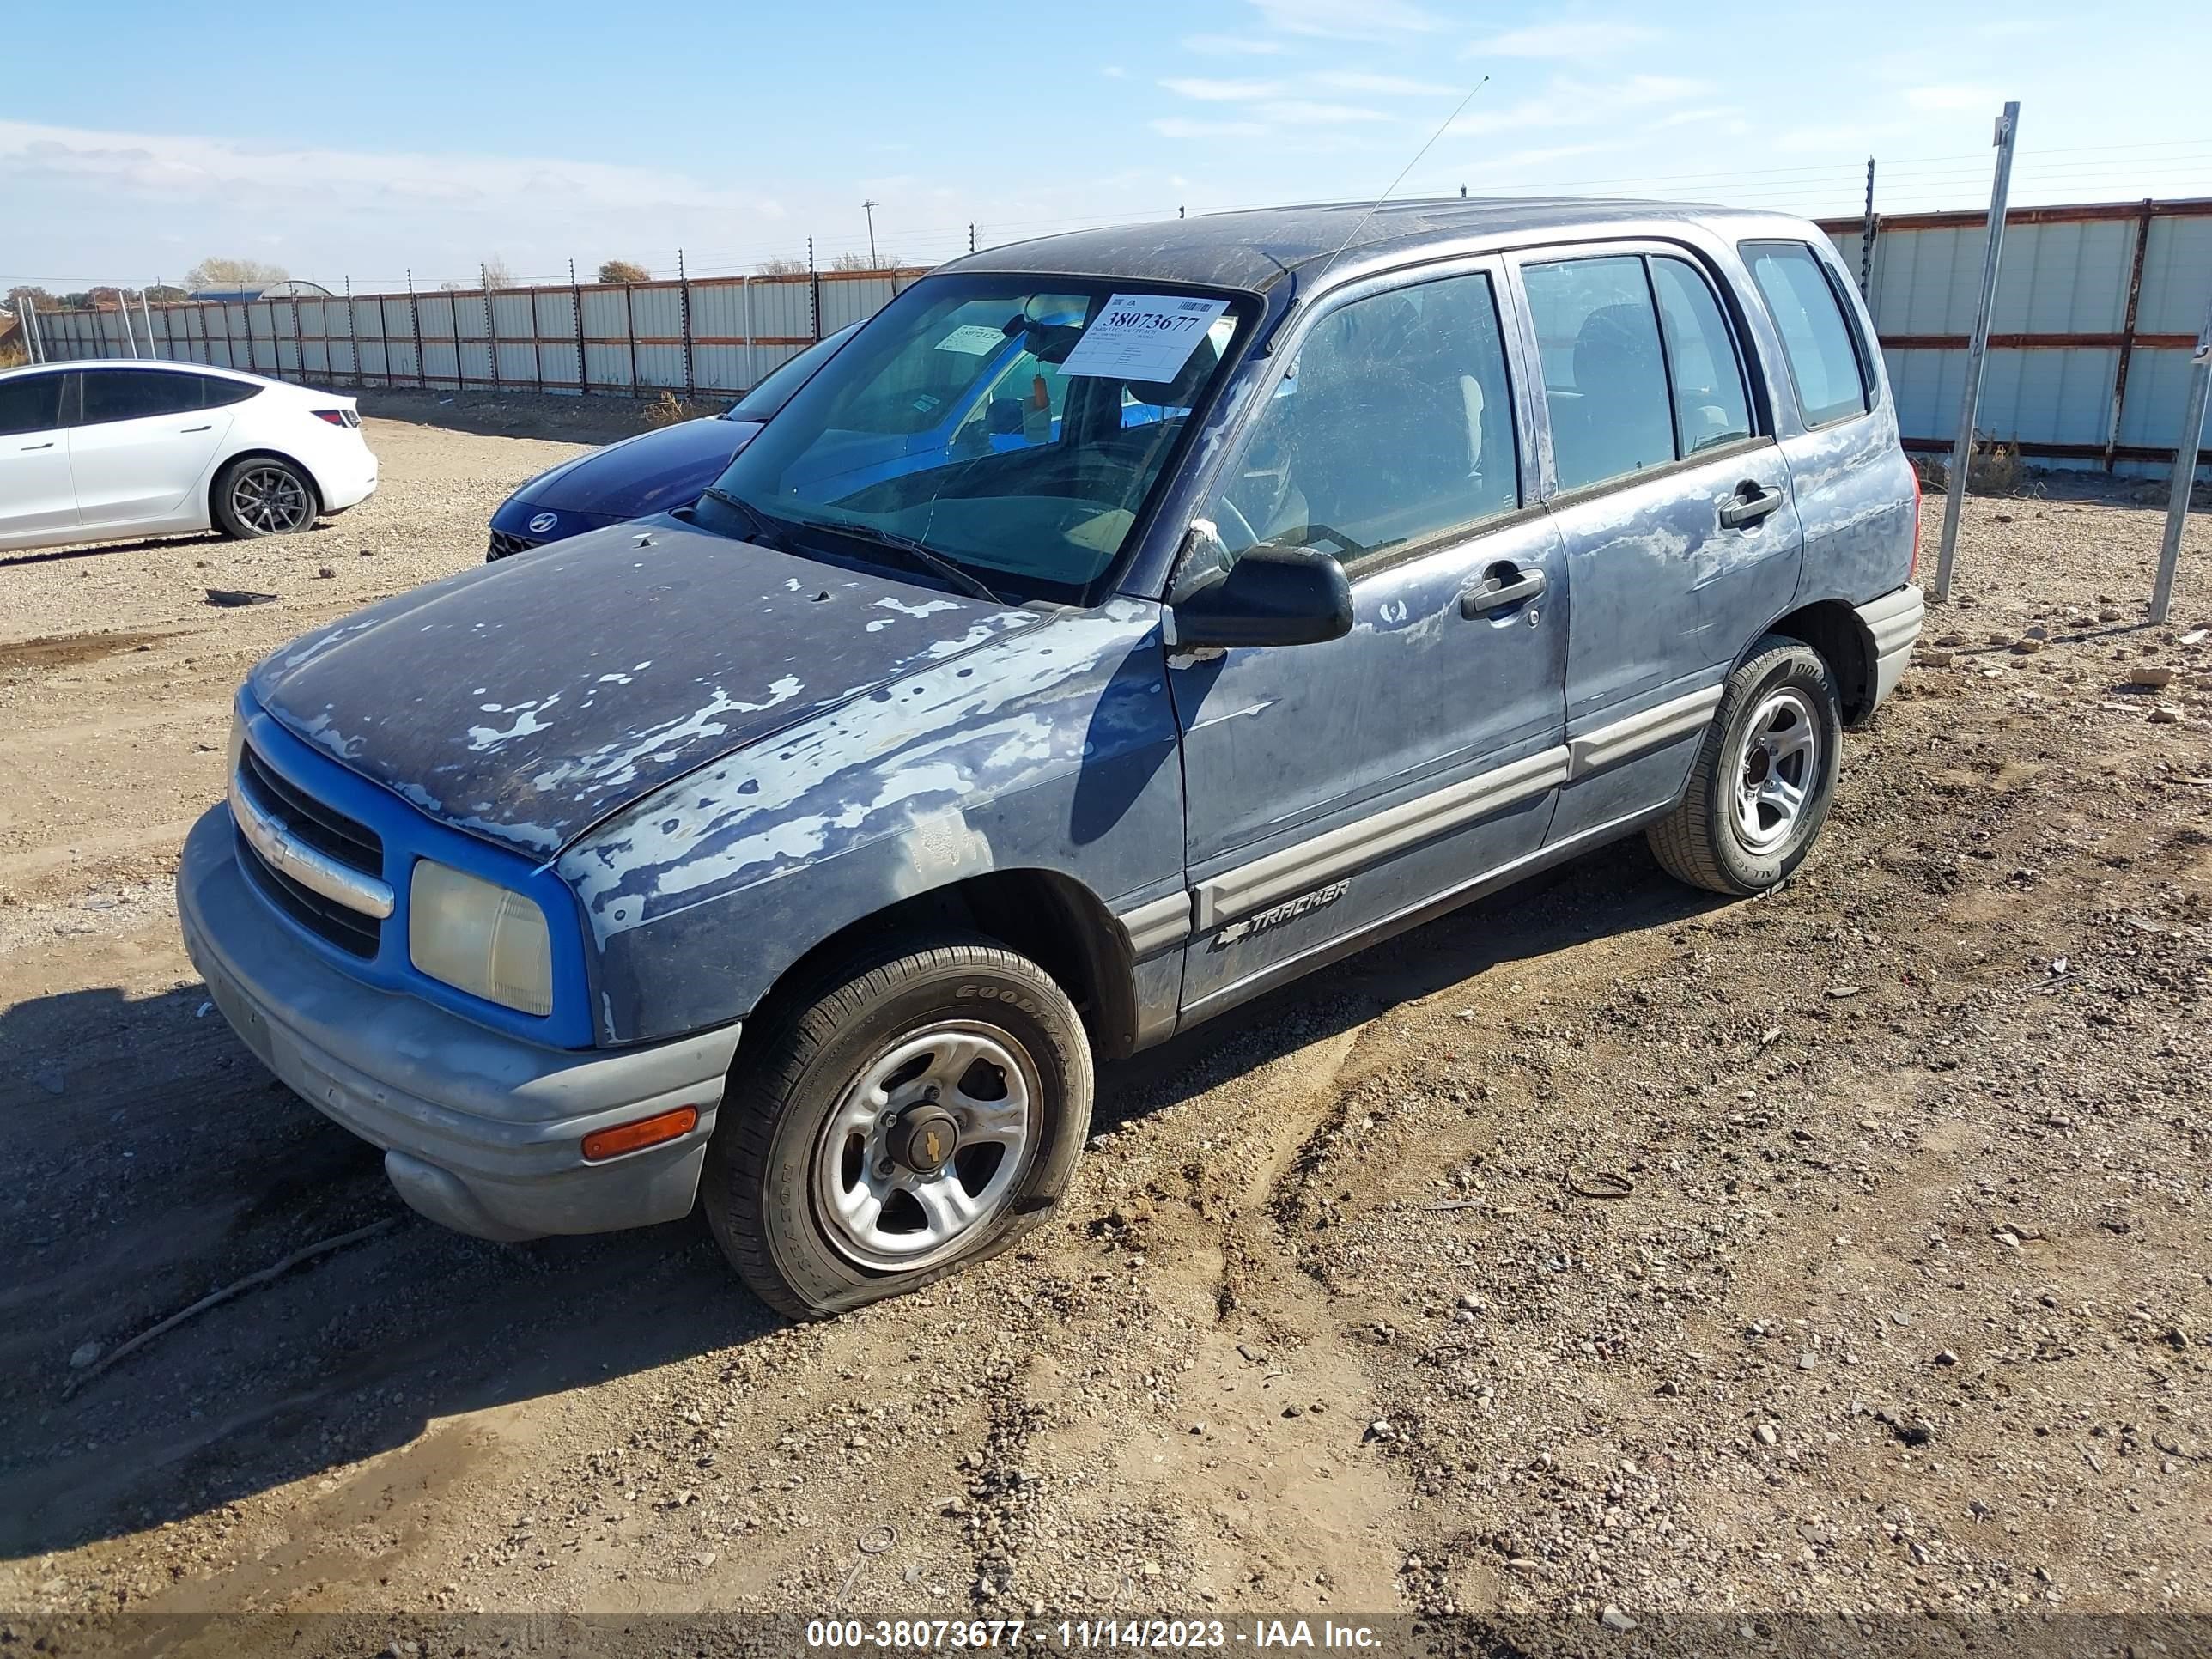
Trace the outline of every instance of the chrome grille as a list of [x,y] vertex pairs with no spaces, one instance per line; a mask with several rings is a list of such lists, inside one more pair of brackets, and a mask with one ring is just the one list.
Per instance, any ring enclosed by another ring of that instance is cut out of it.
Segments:
[[[375,881],[381,877],[384,854],[380,837],[366,825],[310,796],[276,775],[248,745],[241,748],[234,787],[248,804],[292,838],[331,860]],[[240,863],[248,878],[270,903],[300,926],[343,951],[364,959],[374,958],[381,945],[381,921],[317,891],[265,860],[240,827],[234,836]]]

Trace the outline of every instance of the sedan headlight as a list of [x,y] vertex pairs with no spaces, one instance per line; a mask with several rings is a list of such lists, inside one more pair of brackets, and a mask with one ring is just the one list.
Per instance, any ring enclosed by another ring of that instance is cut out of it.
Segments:
[[440,863],[423,859],[415,864],[411,884],[409,925],[410,960],[419,971],[478,997],[532,1015],[546,1016],[552,1009],[552,970],[547,921],[539,907],[523,895]]

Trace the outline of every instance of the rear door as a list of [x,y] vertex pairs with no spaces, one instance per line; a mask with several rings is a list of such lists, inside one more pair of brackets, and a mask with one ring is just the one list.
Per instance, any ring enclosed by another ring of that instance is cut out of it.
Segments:
[[1889,592],[1908,580],[1911,567],[1917,499],[1899,440],[1893,404],[1887,401],[1856,295],[1832,257],[1802,241],[1773,240],[1743,242],[1738,250],[1782,343],[1772,378],[1779,398],[1794,403],[1797,422],[1785,422],[1782,440],[1806,541],[1805,573],[1798,604],[1838,597],[1856,604]]
[[[78,510],[88,534],[114,528],[174,522],[205,523],[203,482],[234,416],[231,407],[205,407],[209,378],[182,370],[101,367],[81,370],[81,388],[70,447]],[[218,396],[228,395],[233,383],[214,383]]]
[[1540,848],[1563,768],[1565,574],[1556,530],[1527,491],[1497,264],[1485,260],[1397,275],[1327,302],[1284,348],[1279,378],[1262,388],[1222,471],[1207,514],[1230,557],[1261,541],[1315,547],[1334,554],[1350,576],[1356,621],[1348,635],[1320,644],[1170,654],[1169,683],[1183,737],[1189,884],[1196,894],[1195,937],[1186,956],[1184,1009],[1200,1017],[1325,955],[1388,929]]
[[70,465],[70,438],[61,411],[69,372],[56,371],[0,380],[0,548],[46,544],[62,539],[79,521]]
[[1552,844],[1601,838],[1674,803],[1735,660],[1769,620],[1788,610],[1798,583],[1803,544],[1787,466],[1766,411],[1750,397],[1739,321],[1711,265],[1688,247],[1656,243],[1532,252],[1516,261],[1546,413],[1547,489],[1562,538],[1574,602],[1565,682],[1569,774],[1548,836]]

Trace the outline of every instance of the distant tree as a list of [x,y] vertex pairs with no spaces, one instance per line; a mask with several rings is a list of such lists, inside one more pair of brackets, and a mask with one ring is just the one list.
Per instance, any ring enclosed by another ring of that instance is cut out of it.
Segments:
[[804,260],[785,258],[777,258],[762,260],[757,266],[758,273],[766,276],[788,276],[806,274],[808,267]]
[[517,280],[501,256],[494,253],[483,263],[483,283],[487,289],[494,290],[513,289],[519,285]]
[[834,256],[828,268],[834,271],[872,271],[896,268],[901,262],[896,255],[887,252],[874,259],[860,252],[843,252]]
[[261,286],[289,279],[289,273],[283,266],[252,259],[210,257],[193,266],[185,275],[186,286],[195,289],[228,289]]
[[605,261],[599,268],[597,282],[603,284],[624,284],[645,283],[651,281],[651,272],[642,266],[633,262],[617,258]]
[[60,308],[64,303],[62,298],[35,284],[21,284],[9,289],[6,297],[8,308],[20,314],[26,299],[37,309],[43,312]]
[[155,284],[143,290],[144,297],[154,304],[169,303],[186,299],[188,295],[185,289],[173,285]]

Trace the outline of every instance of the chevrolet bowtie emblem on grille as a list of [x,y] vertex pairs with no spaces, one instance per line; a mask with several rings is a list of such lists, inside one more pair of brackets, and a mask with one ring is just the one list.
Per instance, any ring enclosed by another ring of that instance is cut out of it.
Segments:
[[1255,933],[1266,931],[1332,904],[1342,897],[1350,885],[1348,880],[1332,884],[1228,925],[1215,934],[1209,949],[1222,950]]

